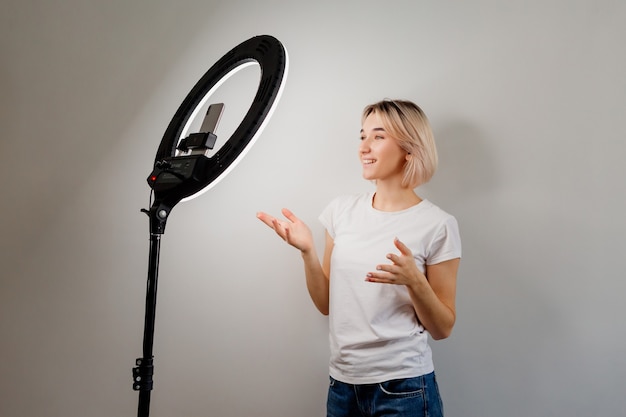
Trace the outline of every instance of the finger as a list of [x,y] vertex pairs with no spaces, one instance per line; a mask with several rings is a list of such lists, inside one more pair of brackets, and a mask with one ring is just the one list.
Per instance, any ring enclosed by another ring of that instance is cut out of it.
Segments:
[[387,272],[383,273],[379,272],[370,272],[366,274],[366,281],[372,282],[387,283],[391,283],[395,282],[396,278],[393,274]]
[[396,237],[394,240],[394,243],[395,245],[401,253],[402,254],[408,256],[412,256],[412,251],[402,242]]
[[391,253],[389,255],[388,253],[386,257],[394,264],[398,264],[400,262],[400,258],[398,255]]
[[258,212],[257,214],[257,218],[267,225],[269,227],[273,229],[274,229],[273,222],[275,218],[263,212]]
[[285,208],[284,207],[281,211],[284,216],[289,220],[292,222],[296,222],[298,219],[289,209]]
[[276,218],[272,218],[272,227],[279,236],[284,240],[286,240],[286,229]]
[[383,273],[392,274],[397,273],[398,268],[394,265],[386,264],[376,265],[376,270]]

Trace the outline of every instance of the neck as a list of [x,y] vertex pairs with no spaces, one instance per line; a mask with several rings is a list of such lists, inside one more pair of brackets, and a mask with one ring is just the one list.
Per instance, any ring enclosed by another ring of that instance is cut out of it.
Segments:
[[372,205],[377,210],[390,212],[404,210],[420,203],[423,200],[417,195],[413,189],[396,186],[392,187],[379,183],[377,186]]

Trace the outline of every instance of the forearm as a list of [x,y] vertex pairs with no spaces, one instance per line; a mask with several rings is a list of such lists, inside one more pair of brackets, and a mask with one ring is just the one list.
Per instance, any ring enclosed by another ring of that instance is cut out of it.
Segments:
[[424,275],[407,286],[415,311],[420,322],[432,336],[436,340],[447,338],[450,335],[456,319],[455,310],[441,301],[441,300],[433,290]]
[[329,280],[327,275],[323,269],[315,249],[309,249],[311,250],[301,252],[304,264],[307,288],[310,296],[317,309],[324,315],[328,315],[329,311]]

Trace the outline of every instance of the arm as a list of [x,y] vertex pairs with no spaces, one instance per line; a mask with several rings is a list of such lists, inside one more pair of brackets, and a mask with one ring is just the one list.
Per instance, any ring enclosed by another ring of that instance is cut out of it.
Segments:
[[265,213],[257,213],[257,217],[276,232],[283,240],[300,251],[304,264],[307,288],[313,302],[319,311],[324,315],[328,315],[329,305],[329,282],[330,258],[334,242],[326,231],[326,245],[323,264],[321,264],[316,251],[312,235],[308,226],[287,209],[281,211],[288,221],[281,221]]
[[451,334],[456,318],[455,300],[456,288],[456,278],[460,260],[457,258],[426,267],[426,275],[421,274],[423,278],[417,278],[414,283],[407,286],[415,309],[419,319],[435,340],[447,338]]
[[393,242],[400,251],[400,255],[391,254],[387,256],[393,264],[377,266],[377,272],[368,273],[366,280],[371,282],[386,283],[406,286],[410,295],[417,317],[435,340],[444,339],[450,335],[456,319],[455,301],[456,289],[456,278],[460,260],[459,258],[446,261],[433,265],[427,265],[425,275],[418,269],[410,249],[397,239]]
[[330,259],[334,242],[326,230],[326,241],[323,262],[321,265],[319,259],[314,249],[301,252],[304,264],[307,288],[312,299],[315,305],[323,315],[329,315],[329,283]]

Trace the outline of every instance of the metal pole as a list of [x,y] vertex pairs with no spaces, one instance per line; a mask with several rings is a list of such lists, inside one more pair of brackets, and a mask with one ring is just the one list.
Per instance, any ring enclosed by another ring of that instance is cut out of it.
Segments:
[[143,357],[136,360],[136,366],[133,370],[133,389],[139,392],[138,417],[149,417],[151,392],[153,385],[153,349],[157,292],[158,274],[161,236],[163,232],[165,222],[165,218],[160,218],[157,214],[157,204],[151,208],[151,210],[147,213],[150,218],[150,238],[149,261],[146,295],[144,330],[143,343]]

